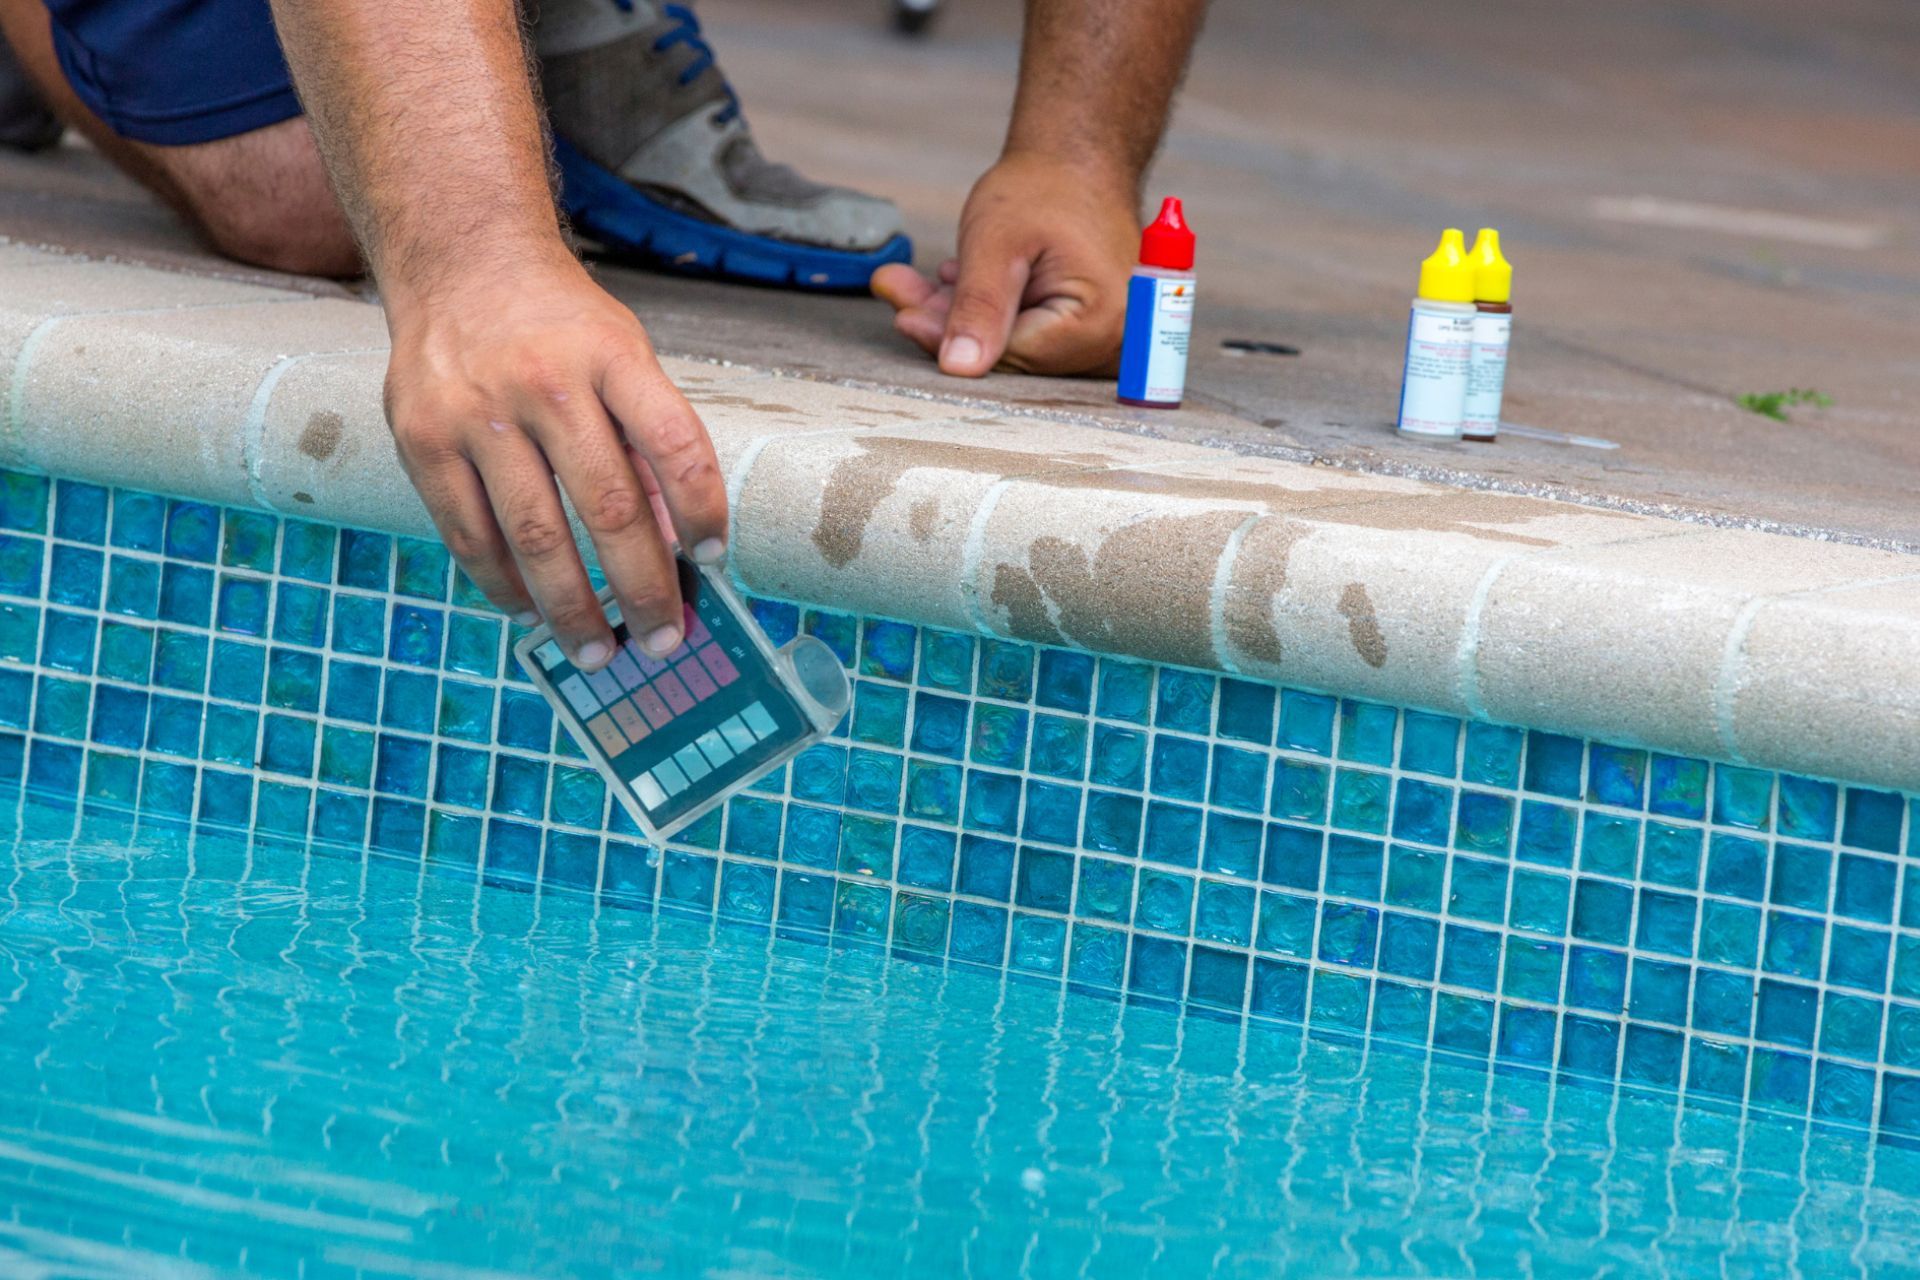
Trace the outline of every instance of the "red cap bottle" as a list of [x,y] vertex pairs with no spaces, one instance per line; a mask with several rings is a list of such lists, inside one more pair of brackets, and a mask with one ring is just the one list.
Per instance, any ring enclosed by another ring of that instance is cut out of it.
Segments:
[[1195,259],[1196,237],[1185,221],[1181,200],[1177,197],[1165,197],[1157,218],[1142,231],[1140,261],[1142,265],[1182,271],[1191,270]]
[[1178,408],[1183,396],[1197,284],[1192,271],[1195,258],[1195,236],[1185,219],[1180,199],[1167,196],[1155,220],[1142,233],[1139,264],[1130,275],[1117,392],[1120,402],[1148,408]]

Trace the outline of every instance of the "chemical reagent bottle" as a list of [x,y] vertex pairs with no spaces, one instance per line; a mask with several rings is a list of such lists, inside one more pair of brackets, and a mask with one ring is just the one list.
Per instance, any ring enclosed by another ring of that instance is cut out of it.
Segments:
[[1418,294],[1412,305],[1408,326],[1406,359],[1397,425],[1403,435],[1429,439],[1458,439],[1462,433],[1470,356],[1476,310],[1473,304],[1475,271],[1466,255],[1463,233],[1455,227],[1445,230],[1436,251],[1421,263]]
[[1196,277],[1193,272],[1195,236],[1185,220],[1180,199],[1167,196],[1156,219],[1143,230],[1139,265],[1130,278],[1117,398],[1124,404],[1154,408],[1178,408],[1183,398],[1196,292]]
[[1513,267],[1502,254],[1498,229],[1482,227],[1468,256],[1475,273],[1474,295],[1476,310],[1473,325],[1467,392],[1463,415],[1463,439],[1490,443],[1497,438],[1507,365],[1511,326],[1511,295]]

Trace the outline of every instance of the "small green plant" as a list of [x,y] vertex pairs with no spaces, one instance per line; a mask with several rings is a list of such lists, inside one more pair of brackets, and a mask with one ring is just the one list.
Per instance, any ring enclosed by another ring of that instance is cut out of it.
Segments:
[[1762,393],[1746,393],[1736,397],[1736,402],[1745,410],[1783,422],[1789,421],[1788,408],[1800,405],[1811,405],[1817,408],[1828,408],[1833,402],[1830,396],[1810,388],[1793,388],[1788,390]]

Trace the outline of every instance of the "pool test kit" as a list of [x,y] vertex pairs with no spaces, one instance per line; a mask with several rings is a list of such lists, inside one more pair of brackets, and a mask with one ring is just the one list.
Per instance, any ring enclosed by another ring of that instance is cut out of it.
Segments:
[[657,844],[830,733],[850,706],[849,679],[833,651],[817,637],[800,635],[776,651],[718,568],[698,566],[682,557],[679,563],[685,626],[683,644],[662,658],[648,655],[631,636],[609,589],[599,595],[615,638],[614,658],[604,667],[591,673],[575,667],[544,624],[516,642],[515,651],[523,669],[647,838]]
[[1494,441],[1497,437],[1511,330],[1513,268],[1501,252],[1498,231],[1483,227],[1469,252],[1459,228],[1445,230],[1434,253],[1421,263],[1418,290],[1411,309],[1397,427],[1401,434],[1428,439]]

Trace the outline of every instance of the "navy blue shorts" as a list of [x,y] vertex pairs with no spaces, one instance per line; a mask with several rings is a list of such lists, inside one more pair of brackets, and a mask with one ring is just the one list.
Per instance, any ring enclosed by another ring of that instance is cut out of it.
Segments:
[[131,140],[162,145],[203,143],[258,129],[302,114],[276,36],[268,0],[46,0],[52,19],[52,35],[59,62],[78,97],[116,133]]

